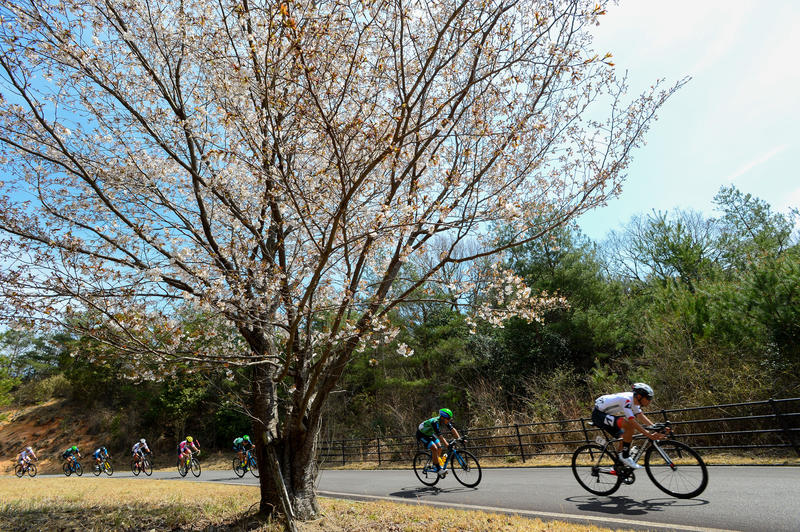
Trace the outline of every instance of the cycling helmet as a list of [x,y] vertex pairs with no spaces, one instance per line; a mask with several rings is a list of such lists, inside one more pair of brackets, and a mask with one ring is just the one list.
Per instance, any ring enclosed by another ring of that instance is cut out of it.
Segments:
[[652,399],[654,395],[653,389],[648,385],[642,382],[633,384],[632,389],[634,393],[647,398]]
[[191,436],[187,436],[186,440],[188,443],[192,443],[193,442],[193,438]]
[[453,417],[452,411],[447,408],[443,408],[439,410],[439,416],[444,418],[449,419]]
[[71,450],[78,451],[78,447],[74,445],[71,448]]
[[31,452],[33,452],[32,448],[33,447],[29,446],[27,448],[26,446],[26,451]]
[[140,443],[145,444],[146,444],[146,440],[143,438],[141,438],[140,441]]
[[243,438],[243,440],[250,441],[250,439],[249,435],[244,435]]

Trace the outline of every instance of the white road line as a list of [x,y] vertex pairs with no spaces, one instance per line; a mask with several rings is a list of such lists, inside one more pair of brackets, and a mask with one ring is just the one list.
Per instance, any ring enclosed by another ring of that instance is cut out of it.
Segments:
[[646,527],[653,529],[662,529],[677,530],[689,532],[736,532],[728,529],[719,529],[704,527],[697,527],[686,525],[679,525],[627,519],[538,511],[518,510],[517,509],[442,502],[430,502],[419,500],[413,501],[407,498],[387,496],[378,496],[326,491],[317,491],[318,495],[333,497],[385,500],[407,504],[425,504],[434,506],[512,514],[534,517],[575,521],[573,520],[588,521],[599,524],[612,524],[616,525]]

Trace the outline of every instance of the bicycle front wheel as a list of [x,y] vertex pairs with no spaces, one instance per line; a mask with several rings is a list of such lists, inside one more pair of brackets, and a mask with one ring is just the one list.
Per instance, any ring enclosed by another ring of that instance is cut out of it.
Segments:
[[419,451],[415,456],[413,460],[413,468],[417,477],[424,485],[433,486],[440,480],[433,464],[431,453],[424,451]]
[[34,464],[30,464],[27,471],[28,475],[32,478],[36,476],[37,472],[37,466]]
[[199,477],[201,473],[201,467],[198,461],[194,458],[192,458],[190,468],[191,466],[191,471],[194,476],[195,477]]
[[104,464],[104,469],[105,473],[109,476],[113,475],[114,470],[112,465],[109,461],[105,461]]
[[148,458],[144,458],[146,459],[143,459],[142,469],[146,476],[151,476],[153,471],[151,462]]
[[260,473],[258,469],[258,466],[256,457],[250,454],[249,459],[249,468],[251,473],[254,477],[258,478],[260,477]]
[[246,471],[245,470],[241,460],[237,457],[236,456],[233,460],[233,470],[235,474],[239,477],[243,477]]
[[704,491],[708,482],[708,474],[706,465],[698,453],[686,444],[673,440],[664,440],[653,443],[647,451],[644,458],[644,465],[647,473],[652,482],[661,490],[669,495],[678,498],[686,499],[695,497]]
[[482,478],[482,470],[476,457],[468,451],[461,450],[457,450],[453,452],[453,457],[451,460],[451,470],[457,481],[466,487],[474,487],[478,485]]
[[614,493],[620,486],[622,479],[617,473],[614,466],[616,462],[611,451],[597,444],[587,444],[578,448],[572,456],[572,470],[576,479],[583,488],[596,495],[608,495]]
[[77,475],[78,476],[82,476],[83,472],[82,467],[79,463],[76,463],[75,466],[75,472]]

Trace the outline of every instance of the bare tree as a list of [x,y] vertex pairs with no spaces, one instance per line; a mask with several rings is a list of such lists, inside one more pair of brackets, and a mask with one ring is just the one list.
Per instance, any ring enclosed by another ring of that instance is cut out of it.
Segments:
[[[0,0],[0,84],[0,145],[5,174],[0,201],[5,302],[19,315],[60,319],[77,311],[103,321],[103,328],[81,319],[86,335],[103,329],[103,341],[154,360],[251,366],[251,408],[262,471],[262,511],[277,509],[304,519],[317,515],[313,461],[323,407],[354,351],[383,326],[387,312],[454,265],[489,258],[499,263],[505,250],[541,236],[619,192],[630,157],[658,108],[676,88],[654,88],[626,105],[621,99],[626,87],[606,55],[595,55],[588,30],[603,13],[603,1],[463,0],[310,1],[196,0]],[[218,315],[240,333],[227,350],[185,347],[186,333],[169,317],[183,304]],[[395,283],[408,258],[426,254],[437,235],[449,242],[411,283]],[[505,295],[523,301],[513,310],[533,317],[535,299],[516,280],[497,273]],[[491,226],[506,227],[504,241],[492,239]],[[469,238],[481,246],[460,247]]]

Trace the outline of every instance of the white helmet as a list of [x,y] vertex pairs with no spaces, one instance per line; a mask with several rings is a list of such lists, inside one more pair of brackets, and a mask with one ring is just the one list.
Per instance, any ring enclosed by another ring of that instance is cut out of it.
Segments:
[[29,447],[26,447],[26,451],[31,452],[33,452],[33,450],[31,446],[27,446]]
[[143,438],[141,438],[140,441],[140,443],[145,444],[146,444],[146,440]]

